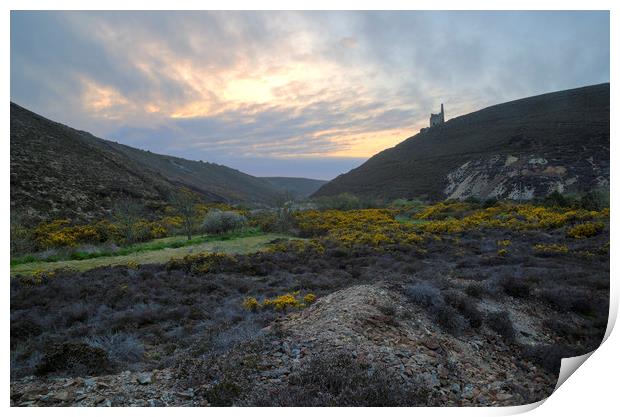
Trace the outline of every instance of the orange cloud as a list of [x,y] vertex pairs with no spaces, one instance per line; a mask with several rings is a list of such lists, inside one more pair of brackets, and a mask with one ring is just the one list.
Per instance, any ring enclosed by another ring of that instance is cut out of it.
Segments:
[[[301,135],[292,129],[289,142],[311,141],[299,146],[298,153],[289,153],[296,145],[288,144],[286,156],[277,150],[279,144],[253,143],[250,137],[244,147],[260,154],[297,157],[306,156],[367,157],[412,135],[414,131],[402,126],[383,128],[372,127],[372,118],[379,117],[384,108],[372,110],[356,110],[385,100],[386,89],[393,88],[384,84],[374,85],[372,68],[346,66],[336,60],[312,53],[316,40],[313,33],[297,33],[288,45],[289,49],[269,50],[249,55],[240,54],[225,65],[215,65],[196,56],[183,55],[164,42],[158,42],[154,39],[141,40],[137,39],[132,42],[141,45],[140,49],[128,48],[122,59],[156,87],[163,82],[173,85],[184,93],[173,99],[157,88],[149,89],[145,96],[128,97],[111,87],[100,85],[91,80],[87,80],[82,98],[84,107],[97,116],[114,119],[131,116],[134,123],[141,120],[151,122],[157,118],[163,123],[171,119],[185,119],[215,117],[232,111],[245,116],[247,121],[265,111],[275,111],[303,118],[306,111],[325,114],[331,121],[311,120],[301,127],[324,126],[323,130]],[[109,41],[130,40],[136,35],[130,32],[117,33],[115,28],[108,26],[99,33]],[[357,40],[351,37],[340,38],[340,44],[347,48],[356,48]],[[316,151],[308,149],[313,141],[332,144],[328,146],[317,145]],[[395,109],[403,104],[395,100],[389,104]],[[202,47],[201,40],[193,40]],[[329,128],[330,123],[340,127]]]
[[122,117],[124,108],[131,105],[130,101],[118,91],[112,87],[98,84],[94,81],[83,78],[82,81],[83,86],[82,101],[85,107],[99,116],[109,119],[118,119]]

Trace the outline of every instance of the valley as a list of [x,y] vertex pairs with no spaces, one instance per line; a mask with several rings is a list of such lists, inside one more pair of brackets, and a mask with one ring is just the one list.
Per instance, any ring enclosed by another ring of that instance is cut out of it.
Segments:
[[11,247],[10,294],[11,404],[15,406],[511,406],[539,402],[553,393],[562,358],[585,354],[600,345],[608,323],[610,273],[609,147],[608,84],[550,94],[495,106],[433,126],[329,182],[293,177],[255,177],[221,165],[156,154],[108,141],[45,119],[11,102]]

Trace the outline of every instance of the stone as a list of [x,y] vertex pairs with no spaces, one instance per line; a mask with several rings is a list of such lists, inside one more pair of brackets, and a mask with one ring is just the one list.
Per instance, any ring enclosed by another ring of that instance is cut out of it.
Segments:
[[60,401],[66,401],[70,400],[72,396],[70,392],[66,391],[61,391],[54,393],[52,396],[53,399]]
[[461,388],[459,384],[458,383],[454,383],[450,386],[450,390],[455,394],[459,394],[461,392]]
[[152,383],[153,382],[153,378],[151,373],[141,373],[143,374],[138,374],[137,378],[136,376],[136,380],[139,384],[143,385],[147,385]]
[[434,351],[435,350],[439,349],[440,347],[438,343],[435,339],[427,339],[423,341],[423,345],[429,349]]
[[466,384],[463,388],[462,392],[462,396],[464,399],[468,399],[468,400],[473,398],[475,393],[474,388],[471,384]]
[[484,395],[480,394],[475,398],[475,399],[478,404],[482,405],[486,405],[488,404],[488,400]]
[[496,399],[499,401],[505,401],[510,399],[513,398],[513,395],[506,393],[499,393],[501,394],[497,394]]
[[83,380],[85,387],[92,387],[96,385],[96,380],[93,378],[88,378]]
[[194,396],[193,390],[191,388],[186,391],[181,392],[177,392],[177,395],[184,398],[193,398]]

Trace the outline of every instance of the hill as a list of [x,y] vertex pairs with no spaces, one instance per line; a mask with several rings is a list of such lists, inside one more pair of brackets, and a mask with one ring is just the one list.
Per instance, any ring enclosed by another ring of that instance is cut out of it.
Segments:
[[225,166],[152,153],[98,138],[92,135],[49,120],[11,102],[10,151],[11,179],[11,211],[33,221],[65,217],[86,220],[106,216],[115,200],[123,197],[138,201],[153,212],[164,206],[171,191],[183,186],[191,189],[202,196],[205,201],[237,203],[241,202],[268,205],[282,199],[282,194],[268,182]]
[[562,192],[581,192],[609,184],[610,106],[609,83],[535,96],[493,106],[453,119],[408,138],[393,148],[382,151],[357,168],[336,178],[319,189],[314,196],[334,195],[347,192],[362,196],[390,199],[398,198],[425,197],[433,199],[474,197],[528,199],[545,195],[555,190]]
[[261,177],[276,189],[293,197],[294,198],[304,198],[308,197],[318,190],[323,185],[327,183],[327,181],[314,179],[290,177]]

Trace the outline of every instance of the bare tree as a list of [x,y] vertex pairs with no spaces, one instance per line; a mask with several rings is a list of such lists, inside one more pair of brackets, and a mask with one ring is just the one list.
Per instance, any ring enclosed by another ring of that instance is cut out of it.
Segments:
[[136,224],[144,214],[144,207],[137,201],[126,198],[117,201],[113,206],[112,215],[113,219],[126,243],[130,244],[135,242],[136,238]]
[[175,211],[182,219],[182,228],[188,239],[191,240],[194,229],[195,229],[199,212],[197,207],[198,199],[196,195],[187,188],[182,188],[177,192],[172,194],[170,198],[171,203],[175,209]]

